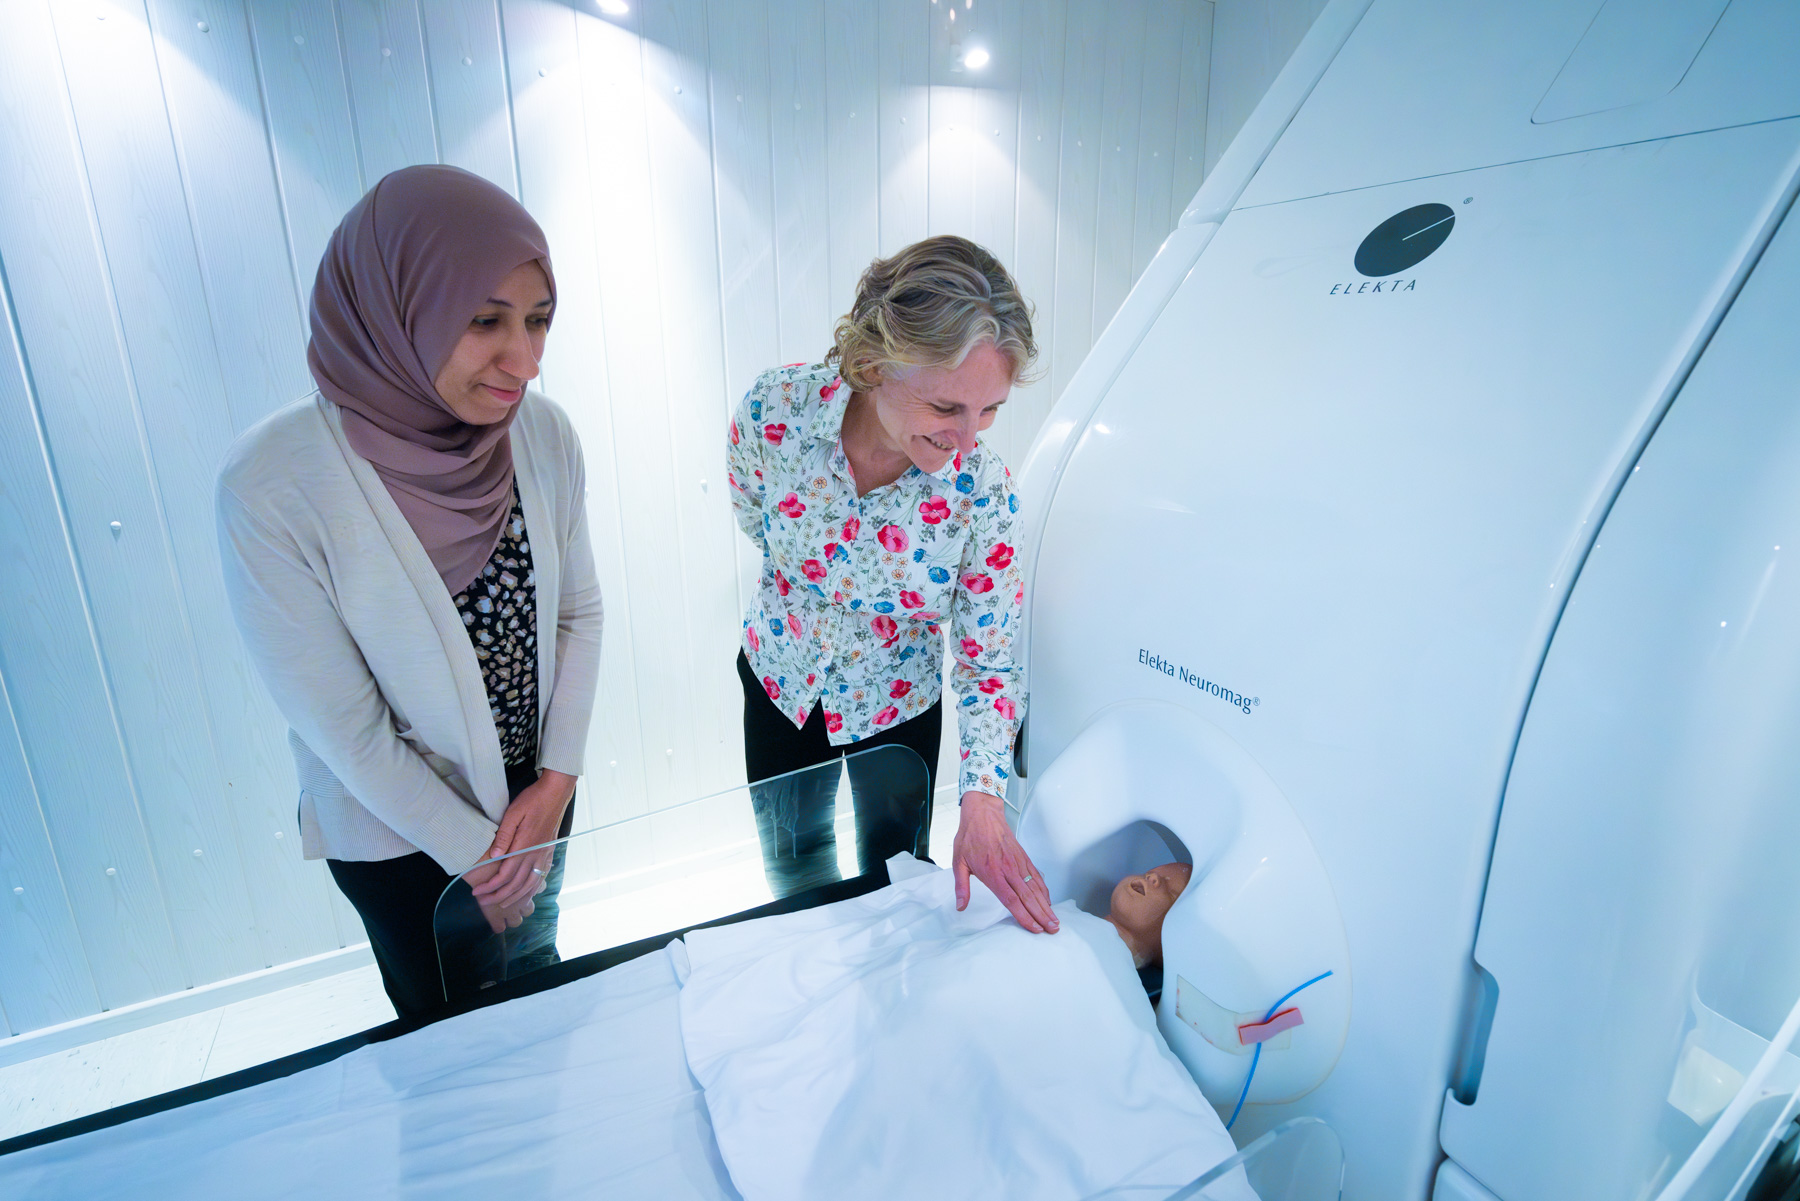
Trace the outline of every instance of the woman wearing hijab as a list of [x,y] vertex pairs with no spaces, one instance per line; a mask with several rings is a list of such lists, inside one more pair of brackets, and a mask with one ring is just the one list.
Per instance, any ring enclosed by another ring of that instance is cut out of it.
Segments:
[[286,719],[300,783],[299,822],[304,856],[323,859],[364,922],[388,994],[402,1017],[423,1012],[495,978],[497,965],[448,954],[441,970],[432,917],[440,894],[464,870],[488,926],[504,935],[510,974],[552,962],[561,851],[483,861],[567,835],[596,688],[602,609],[586,527],[582,450],[563,410],[525,387],[536,375],[557,296],[547,246],[539,226],[507,192],[456,167],[414,166],[387,175],[348,213],[330,239],[314,285],[308,363],[319,391],[278,411],[239,437],[219,473],[217,508],[226,587],[245,646]]

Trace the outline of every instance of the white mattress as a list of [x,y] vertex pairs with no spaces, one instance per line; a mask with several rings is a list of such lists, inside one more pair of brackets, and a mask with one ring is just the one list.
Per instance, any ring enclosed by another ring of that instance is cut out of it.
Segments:
[[517,1197],[738,1199],[718,1154],[700,1088],[687,1068],[679,1026],[677,980],[668,953],[659,952],[551,990],[459,1016],[285,1078],[0,1158],[0,1198],[29,1199],[314,1198],[339,1201]]

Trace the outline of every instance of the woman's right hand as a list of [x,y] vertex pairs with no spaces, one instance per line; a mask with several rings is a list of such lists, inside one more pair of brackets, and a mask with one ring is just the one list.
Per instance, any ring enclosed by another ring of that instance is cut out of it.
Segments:
[[[549,869],[551,850],[545,849],[494,862],[484,862],[466,871],[463,876],[493,933],[518,927],[535,909],[532,898],[546,887],[543,873]],[[505,853],[491,848],[488,856]]]

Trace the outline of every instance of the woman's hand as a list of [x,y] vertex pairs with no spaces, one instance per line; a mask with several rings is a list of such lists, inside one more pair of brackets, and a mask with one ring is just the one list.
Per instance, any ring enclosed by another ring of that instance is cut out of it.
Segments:
[[1023,928],[1035,932],[1056,932],[1059,927],[1047,889],[1034,865],[1005,821],[1003,800],[991,795],[973,791],[963,794],[959,826],[954,845],[953,863],[958,911],[965,909],[969,899],[969,878],[971,874],[985,883]]
[[[521,791],[508,806],[484,860],[499,858],[515,848],[529,847],[555,840],[576,785],[576,777],[544,769],[536,782]],[[554,848],[546,847],[537,852],[518,855],[497,864],[480,864],[463,875],[492,926],[496,915],[502,915],[507,926],[517,926],[531,911],[529,899],[544,888],[544,876],[552,862]]]

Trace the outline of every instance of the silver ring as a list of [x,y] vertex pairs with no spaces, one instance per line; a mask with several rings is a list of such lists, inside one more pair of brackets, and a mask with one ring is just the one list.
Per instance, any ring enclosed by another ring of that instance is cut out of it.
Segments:
[[542,869],[534,867],[530,870],[541,877],[545,874]]
[[1033,878],[1030,874],[1026,874],[1021,879],[1021,884],[1029,884]]

